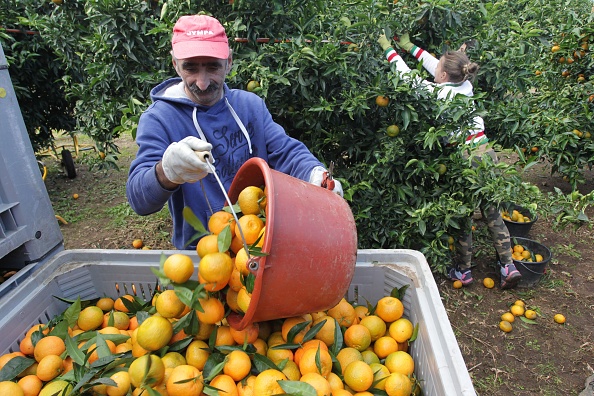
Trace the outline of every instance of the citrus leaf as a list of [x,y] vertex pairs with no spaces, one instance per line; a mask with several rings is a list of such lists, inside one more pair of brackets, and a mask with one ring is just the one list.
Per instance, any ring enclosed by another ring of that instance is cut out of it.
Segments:
[[522,322],[533,325],[537,324],[537,322],[531,319],[529,319],[524,316],[519,316]]
[[263,355],[258,354],[254,354],[253,358],[254,358],[253,362],[255,367],[258,372],[262,372],[268,369],[273,369],[278,370],[278,368],[272,360],[271,360],[267,357]]
[[327,321],[327,319],[325,319],[320,322],[316,324],[309,329],[303,338],[302,343],[304,343],[314,338],[316,334],[320,331]]
[[209,381],[220,373],[222,372],[225,361],[225,355],[218,353],[214,353],[209,356],[206,362],[203,370],[203,374],[205,379],[205,381]]
[[75,302],[70,305],[64,312],[64,317],[68,325],[68,327],[73,327],[76,323],[81,310],[81,303],[80,298],[77,298]]
[[310,325],[311,321],[305,321],[295,324],[289,331],[287,337],[287,342],[289,343],[293,343],[295,336]]
[[204,235],[208,234],[208,233],[201,221],[198,218],[189,207],[184,207],[182,211],[182,213],[184,220],[194,228],[198,233],[202,233]]
[[283,390],[288,394],[298,396],[316,396],[317,392],[313,386],[305,382],[299,381],[295,381],[281,380],[277,382]]
[[21,373],[35,362],[35,360],[28,358],[20,356],[15,356],[6,363],[0,372],[0,381],[9,381],[14,379]]
[[231,230],[230,229],[230,225],[226,225],[223,229],[218,235],[217,239],[218,251],[221,252],[225,252],[229,250],[231,244],[232,238]]
[[79,349],[77,344],[72,337],[66,337],[65,342],[67,352],[68,356],[70,356],[74,362],[80,365],[84,365],[85,359],[85,354]]
[[337,355],[343,345],[343,335],[339,324],[337,320],[334,318],[335,323],[334,340],[331,350],[334,355]]

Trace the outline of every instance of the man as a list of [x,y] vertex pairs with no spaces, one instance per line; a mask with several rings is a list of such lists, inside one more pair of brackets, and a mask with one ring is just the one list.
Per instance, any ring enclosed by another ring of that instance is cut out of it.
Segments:
[[[242,90],[230,89],[224,82],[232,64],[232,56],[225,30],[218,20],[205,15],[181,16],[174,26],[172,41],[172,63],[179,77],[166,80],[151,90],[152,103],[139,120],[136,141],[139,147],[136,158],[131,164],[127,186],[127,196],[131,206],[139,215],[146,215],[159,211],[167,201],[173,220],[173,244],[177,249],[194,248],[186,244],[196,232],[183,218],[182,211],[187,205],[205,226],[210,215],[225,206],[225,198],[210,166],[196,153],[208,153],[218,176],[227,191],[239,167],[251,157],[259,157],[267,161],[271,168],[317,185],[321,185],[326,169],[311,153],[304,144],[288,136],[280,125],[275,123],[263,100],[255,94]],[[336,179],[334,192],[342,196],[342,187]]]

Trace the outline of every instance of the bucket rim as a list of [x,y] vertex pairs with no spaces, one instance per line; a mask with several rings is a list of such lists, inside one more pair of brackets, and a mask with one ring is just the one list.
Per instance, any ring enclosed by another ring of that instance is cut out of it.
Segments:
[[[248,268],[251,273],[255,275],[255,281],[251,296],[250,303],[247,311],[242,315],[238,313],[232,313],[228,315],[227,319],[230,326],[238,330],[242,330],[251,323],[257,307],[259,303],[267,255],[251,257],[248,262]],[[275,189],[272,179],[271,171],[266,161],[260,158],[254,157],[245,162],[240,168],[236,174],[246,173],[253,169],[262,176],[264,185],[269,196],[274,197]],[[266,230],[262,247],[262,253],[269,253],[274,227],[274,200],[268,198],[265,211],[266,219]],[[241,190],[249,185],[254,185],[251,183],[243,183],[235,177],[229,189],[229,196],[232,201],[236,201]],[[258,264],[254,271],[250,266],[250,262],[254,262]]]

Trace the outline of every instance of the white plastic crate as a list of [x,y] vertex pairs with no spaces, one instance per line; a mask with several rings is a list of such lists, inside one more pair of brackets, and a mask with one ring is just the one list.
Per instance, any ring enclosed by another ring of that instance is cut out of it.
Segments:
[[[405,316],[419,326],[418,338],[411,345],[410,352],[415,360],[415,375],[420,380],[425,396],[476,395],[472,383],[440,297],[435,281],[425,258],[420,252],[411,250],[358,250],[355,274],[346,296],[348,300],[364,304],[368,301],[374,303],[382,297],[389,294],[393,288],[409,285],[404,298]],[[67,308],[68,305],[53,296],[74,300],[79,296],[82,300],[96,298],[106,295],[113,297],[129,293],[148,299],[154,290],[156,278],[149,269],[159,265],[161,251],[117,250],[71,250],[59,253],[45,265],[37,270],[14,290],[0,298],[0,354],[17,351],[20,340],[31,326],[38,323],[44,323]],[[199,262],[195,252],[183,252],[193,256],[195,263]],[[164,251],[168,256],[175,251]]]

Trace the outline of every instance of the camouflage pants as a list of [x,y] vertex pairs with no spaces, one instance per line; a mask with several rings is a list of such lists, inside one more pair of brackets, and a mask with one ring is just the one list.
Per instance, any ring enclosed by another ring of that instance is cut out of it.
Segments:
[[[494,248],[496,249],[501,265],[512,263],[510,234],[504,222],[498,209],[494,206],[487,205],[486,207],[481,207],[480,209],[487,223],[487,226],[492,238]],[[458,243],[459,262],[458,265],[459,269],[468,269],[471,267],[472,251],[472,244],[473,238],[471,228],[466,234],[462,236]],[[477,155],[488,155],[492,157],[495,162],[497,162],[497,157],[494,151],[486,145],[482,145],[485,147],[479,147]]]

